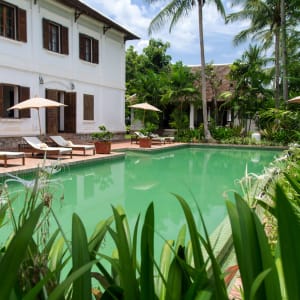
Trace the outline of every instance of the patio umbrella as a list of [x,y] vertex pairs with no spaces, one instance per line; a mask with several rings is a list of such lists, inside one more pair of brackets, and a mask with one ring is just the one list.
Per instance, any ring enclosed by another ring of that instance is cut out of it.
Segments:
[[146,102],[142,103],[138,103],[130,106],[128,107],[132,108],[145,110],[144,111],[143,123],[144,123],[145,115],[145,111],[148,110],[152,111],[161,112],[161,110],[154,106]]
[[67,105],[51,100],[39,97],[35,97],[21,102],[7,109],[7,110],[18,109],[20,110],[25,109],[36,109],[38,113],[38,117],[40,134],[41,136],[41,129],[40,114],[39,112],[41,108],[52,108],[64,106],[68,106]]
[[288,100],[288,103],[300,103],[300,96],[296,96],[298,97],[295,97],[291,99]]

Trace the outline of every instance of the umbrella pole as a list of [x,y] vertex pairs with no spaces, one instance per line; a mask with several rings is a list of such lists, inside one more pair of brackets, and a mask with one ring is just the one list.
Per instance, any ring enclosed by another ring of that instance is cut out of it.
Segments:
[[40,120],[40,116],[39,109],[37,109],[38,113],[39,129],[40,131],[40,138],[42,135],[41,124]]

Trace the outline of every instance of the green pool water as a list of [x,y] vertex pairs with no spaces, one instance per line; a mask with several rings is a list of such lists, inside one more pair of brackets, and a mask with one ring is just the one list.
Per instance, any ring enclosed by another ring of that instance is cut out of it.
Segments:
[[[75,212],[81,217],[89,235],[99,221],[109,217],[112,213],[111,206],[121,205],[127,213],[129,224],[133,226],[139,214],[143,215],[150,202],[154,201],[155,215],[155,228],[165,239],[174,239],[180,227],[184,221],[182,211],[172,192],[188,200],[198,220],[195,201],[199,205],[209,231],[211,233],[224,218],[226,214],[225,199],[233,199],[233,191],[240,191],[239,185],[235,184],[236,180],[243,177],[247,166],[248,172],[259,173],[278,155],[278,151],[250,149],[196,147],[167,150],[157,153],[126,152],[125,158],[107,161],[97,161],[63,168],[61,172],[52,177],[59,183],[56,193],[57,199],[63,192],[64,196],[64,201],[54,200],[54,207],[55,212],[66,233],[70,234],[72,213]],[[8,183],[12,189],[22,190],[21,184]],[[24,193],[20,192],[20,198],[15,201],[16,206],[24,197]]]

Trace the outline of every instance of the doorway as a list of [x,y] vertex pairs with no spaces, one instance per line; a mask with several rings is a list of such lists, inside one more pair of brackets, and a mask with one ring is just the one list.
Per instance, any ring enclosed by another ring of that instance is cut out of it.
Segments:
[[76,93],[71,93],[58,90],[46,89],[46,98],[52,100],[62,103],[68,106],[56,108],[46,108],[46,134],[56,134],[60,132],[76,133]]

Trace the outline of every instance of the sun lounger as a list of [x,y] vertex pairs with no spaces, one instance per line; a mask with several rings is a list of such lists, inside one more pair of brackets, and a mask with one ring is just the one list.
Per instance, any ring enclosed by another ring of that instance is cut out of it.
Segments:
[[61,156],[67,154],[65,155],[70,155],[71,159],[72,157],[72,148],[68,147],[50,147],[46,144],[40,141],[40,139],[36,137],[23,137],[24,141],[30,146],[29,148],[25,147],[24,146],[24,151],[27,152],[34,154],[34,153],[39,154],[45,154]]
[[25,165],[25,153],[23,152],[18,152],[0,151],[0,159],[3,160],[4,160],[4,167],[7,167],[7,160],[12,159],[22,158],[22,164]]
[[[168,136],[164,137],[157,134],[151,134],[150,137],[152,141],[153,142],[157,142],[161,144],[169,143],[174,142],[174,137]],[[138,139],[141,138],[146,138],[147,136],[138,131],[134,132],[134,133],[137,138],[137,141],[135,142],[138,142]],[[132,137],[131,144],[133,139]]]
[[87,145],[81,144],[74,144],[72,143],[74,142],[65,140],[62,136],[50,136],[50,139],[54,141],[58,146],[63,147],[69,147],[73,149],[71,150],[76,150],[83,151],[83,154],[86,155],[86,151],[88,150],[92,150],[94,156],[95,154],[95,146],[92,144]]
[[150,136],[153,142],[157,142],[161,144],[165,144],[165,138],[160,136],[157,134],[151,134]]

